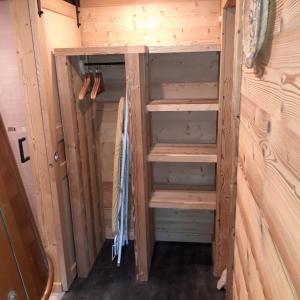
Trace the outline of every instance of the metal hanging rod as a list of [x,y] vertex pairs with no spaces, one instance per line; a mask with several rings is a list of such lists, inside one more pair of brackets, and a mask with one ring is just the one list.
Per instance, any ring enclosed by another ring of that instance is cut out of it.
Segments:
[[94,66],[109,65],[125,65],[125,62],[103,62],[101,63],[84,63],[85,66]]

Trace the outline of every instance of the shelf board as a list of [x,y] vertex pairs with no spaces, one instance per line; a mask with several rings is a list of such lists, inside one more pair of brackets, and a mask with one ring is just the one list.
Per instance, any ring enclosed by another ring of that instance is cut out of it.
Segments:
[[172,45],[149,46],[148,49],[149,49],[149,53],[170,53],[191,52],[206,52],[217,51],[215,52],[221,51],[221,46],[219,42],[210,41],[204,41],[206,42],[201,42],[194,44],[176,45],[170,46]]
[[151,198],[149,202],[149,207],[154,208],[164,208],[187,209],[216,210],[216,191],[209,191],[187,190],[166,190],[162,189],[160,190],[155,190],[152,194]]
[[217,162],[217,146],[214,144],[156,144],[151,150],[148,156],[148,161],[153,162],[194,162],[213,163]]
[[218,99],[161,99],[157,100],[152,100],[147,106],[147,110],[151,112],[170,111],[218,111],[219,107],[218,103]]
[[121,46],[110,46],[106,45],[100,46],[94,46],[66,48],[55,48],[53,51],[55,56],[67,56],[90,55],[96,55],[115,54],[138,53],[171,53],[194,52],[217,52],[221,51],[220,43],[216,42],[210,42],[206,41],[200,43],[188,45],[173,45],[147,46],[125,45]]

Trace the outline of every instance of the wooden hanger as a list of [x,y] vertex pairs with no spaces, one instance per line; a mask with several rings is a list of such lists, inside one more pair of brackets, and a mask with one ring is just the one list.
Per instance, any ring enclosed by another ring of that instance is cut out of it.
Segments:
[[85,97],[87,93],[91,83],[91,79],[92,75],[89,73],[87,74],[86,74],[84,79],[82,87],[79,93],[78,99],[81,100],[83,100]]
[[91,94],[91,100],[95,100],[98,93],[101,92],[101,86],[102,84],[101,77],[100,73],[96,73],[93,86]]

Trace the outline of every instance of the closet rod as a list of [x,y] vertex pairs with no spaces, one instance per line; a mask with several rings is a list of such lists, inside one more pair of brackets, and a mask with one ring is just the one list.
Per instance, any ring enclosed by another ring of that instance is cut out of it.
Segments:
[[105,65],[125,65],[125,62],[103,62],[101,63],[84,63],[85,66],[95,66],[100,65],[98,66]]

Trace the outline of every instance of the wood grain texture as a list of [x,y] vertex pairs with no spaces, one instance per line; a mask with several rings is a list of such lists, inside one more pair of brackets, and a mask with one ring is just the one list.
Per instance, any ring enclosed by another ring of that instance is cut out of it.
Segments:
[[26,299],[26,296],[21,277],[18,271],[16,262],[13,253],[3,222],[1,217],[0,222],[0,237],[1,251],[0,258],[1,266],[7,270],[9,270],[9,274],[2,272],[0,274],[1,286],[0,293],[0,297],[3,299],[7,298],[8,293],[12,290],[16,292],[21,299]]
[[[299,36],[300,2],[291,0],[270,1],[269,20],[266,39],[261,52],[257,57],[254,68],[250,70],[243,69],[242,78],[241,103],[241,119],[239,149],[239,162],[240,166],[238,176],[237,220],[242,220],[243,224],[237,221],[236,228],[237,235],[236,242],[240,249],[251,248],[252,260],[256,267],[258,282],[262,287],[265,298],[281,299],[283,297],[291,299],[298,299],[300,295],[300,274],[298,266],[300,262],[300,230],[300,205],[299,188],[300,184],[299,163],[299,151],[300,139],[299,132],[300,108],[299,104],[300,90],[299,77],[300,59],[299,52],[300,48]],[[246,286],[249,296],[260,289],[254,282],[245,277]],[[243,264],[243,272],[248,274],[248,266]],[[281,291],[274,292],[279,286]],[[238,282],[238,277],[234,276]]]
[[135,253],[136,263],[136,276],[139,281],[147,281],[150,268],[151,261],[154,243],[154,229],[152,223],[152,213],[148,207],[148,202],[151,190],[150,180],[151,178],[150,167],[147,162],[147,152],[149,151],[150,139],[145,133],[149,131],[149,120],[146,110],[146,106],[149,101],[148,63],[148,58],[146,54],[125,54],[126,80],[128,87],[129,127],[131,157],[131,179],[134,214]]
[[37,196],[35,193],[38,189],[33,171],[34,166],[33,159],[25,163],[21,163],[18,140],[24,137],[27,139],[23,144],[25,155],[32,155],[31,134],[29,131],[28,119],[26,113],[26,106],[23,94],[23,84],[20,78],[20,73],[18,67],[18,59],[16,43],[16,39],[17,35],[14,29],[13,22],[13,17],[10,13],[10,5],[9,1],[1,1],[0,6],[0,38],[2,41],[0,48],[0,89],[1,93],[0,104],[0,110],[3,120],[8,132],[8,135],[24,185],[34,216],[39,228],[41,235],[44,236],[44,229],[41,223],[40,217],[38,213],[39,207],[34,203]]
[[237,184],[237,175],[238,153],[239,130],[240,122],[240,103],[241,95],[242,55],[242,17],[241,12],[243,8],[243,1],[241,0],[240,1],[226,1],[230,8],[233,2],[235,5],[235,17],[234,40],[233,76],[232,93],[232,113],[231,126],[233,134],[231,135],[232,153],[232,162],[231,185],[231,199],[229,223],[229,250],[227,265],[227,280],[226,299],[232,299],[234,291],[234,286],[236,287],[236,291],[238,291],[238,284],[233,276],[235,239],[235,224]]
[[[213,233],[213,213],[205,211],[190,210],[158,209],[154,209],[155,240],[162,241],[202,242],[211,242]],[[102,176],[106,181],[102,184],[105,215],[105,226],[106,238],[112,238],[111,221],[112,189],[112,179],[113,159],[118,102],[107,102],[98,104],[97,126],[98,128],[97,135],[100,143],[98,152],[101,159]],[[168,163],[158,164],[154,163],[153,170],[153,176],[155,183],[166,188],[171,186],[174,188],[179,185],[181,189],[197,189],[199,185],[203,188],[203,185],[215,185],[214,179],[215,169],[212,164],[200,164],[186,163],[177,164]],[[117,75],[121,72],[118,70],[110,75],[103,69],[103,76],[108,79],[116,77],[115,81],[117,82]],[[201,120],[201,116],[188,116],[190,125],[193,120]],[[134,239],[132,227],[130,235]],[[215,122],[211,116],[206,118]],[[208,126],[203,125],[207,132]],[[103,102],[107,98],[103,95]],[[113,86],[118,89],[118,84]],[[178,131],[181,135],[185,132]],[[154,123],[158,123],[157,118]],[[180,186],[180,183],[186,186]],[[133,226],[131,219],[130,224]],[[178,120],[178,116],[174,121]]]
[[[5,264],[1,266],[6,269],[2,271],[6,278],[0,281],[0,288],[3,299],[7,298],[8,288],[14,288],[14,279],[17,288],[21,286],[21,295],[26,293],[26,298],[39,299],[43,294],[46,287],[48,276],[48,268],[46,256],[33,217],[25,191],[8,138],[4,124],[0,114],[0,142],[2,146],[0,150],[0,158],[1,162],[0,175],[0,223],[1,231],[0,236],[2,241],[0,259]],[[16,278],[22,273],[22,278]]]
[[175,2],[167,1],[157,1],[153,3],[122,2],[117,5],[113,3],[107,2],[100,4],[93,2],[82,4],[81,14],[82,32],[82,41],[84,46],[96,46],[135,45],[159,46],[151,50],[157,51],[160,46],[174,46],[197,45],[197,51],[201,51],[201,49],[198,45],[202,46],[202,51],[216,50],[219,48],[219,25],[220,5],[219,1],[213,0],[209,1],[179,1]]
[[62,119],[64,128],[64,132],[66,152],[67,163],[69,179],[71,204],[72,212],[75,247],[76,249],[76,258],[78,275],[84,277],[88,275],[91,265],[89,254],[89,243],[87,231],[86,216],[85,217],[86,210],[84,202],[84,194],[82,186],[80,155],[80,150],[78,134],[78,128],[76,116],[76,106],[75,95],[73,91],[73,81],[70,61],[65,58],[67,57],[58,57],[56,60],[56,66],[57,70],[59,94],[62,112]]
[[[150,54],[149,59],[150,92],[152,96],[167,97],[188,97],[196,99],[208,97],[210,101],[217,97],[218,63],[218,53],[186,53]],[[217,116],[215,112],[198,112],[156,112],[151,115],[152,122],[152,143],[216,143],[216,123]],[[97,118],[99,129],[98,133],[101,145],[102,175],[104,182],[112,182],[113,157],[116,123],[116,117],[117,103],[101,103],[109,101],[117,101],[125,92],[125,87],[122,66],[106,66],[102,70],[106,91],[99,96],[98,114]],[[155,223],[155,239],[170,241],[203,242],[212,242],[213,218],[212,214],[206,211],[199,213],[187,210],[182,213],[178,210],[166,209],[154,209]],[[215,184],[215,164],[171,163],[154,163],[153,172],[154,183],[165,184],[180,184],[189,185],[196,190],[199,186]],[[119,55],[110,55],[106,56],[98,56],[90,57],[90,61],[124,61],[123,57]],[[109,213],[106,213],[106,229],[107,237],[111,237]],[[111,209],[111,195],[105,192],[107,209]],[[171,222],[169,215],[173,216]],[[199,224],[203,224],[203,230]]]
[[227,267],[229,230],[230,222],[230,216],[232,201],[231,185],[232,173],[232,135],[234,135],[231,122],[232,118],[232,95],[233,75],[234,39],[235,17],[234,9],[229,9],[223,12],[222,29],[222,46],[220,66],[220,79],[218,126],[218,135],[217,139],[218,149],[217,180],[217,203],[215,225],[215,237],[214,260],[214,274],[220,276],[222,271]]
[[216,145],[206,144],[155,144],[152,148],[148,156],[148,161],[155,162],[194,162],[203,163],[208,162],[213,163],[217,162],[217,149]]
[[[52,228],[56,233],[60,242],[57,243],[60,248],[60,253],[57,270],[59,270],[61,277],[61,286],[66,291],[76,276],[76,262],[74,250],[74,243],[69,195],[67,183],[67,164],[64,154],[64,137],[62,134],[62,125],[57,86],[57,82],[54,59],[52,55],[52,51],[55,46],[62,45],[78,45],[79,35],[78,29],[73,30],[76,26],[74,20],[63,15],[47,10],[44,11],[44,18],[40,18],[37,14],[37,3],[29,1],[28,3],[30,8],[32,29],[39,88],[41,105],[41,112],[43,116],[43,126],[47,150],[48,166],[48,173],[50,177],[51,187],[51,191],[53,199],[53,213],[56,221],[59,225]],[[54,152],[58,152],[59,159],[55,161],[54,156]],[[58,28],[64,28],[57,31]]]
[[109,46],[85,46],[83,45],[82,47],[78,46],[68,47],[70,48],[65,48],[61,46],[54,49],[54,55],[57,56],[68,56],[89,55],[104,55],[115,54],[136,53],[142,53],[146,52],[146,50],[145,46],[121,46],[117,45],[113,46],[107,45]]
[[164,208],[187,209],[194,209],[211,210],[215,210],[216,196],[215,192],[205,191],[180,190],[173,190],[169,189],[164,190],[160,189],[161,190],[155,189],[152,194],[149,203],[149,207],[158,208]]
[[[65,254],[71,244],[69,239],[67,239],[65,234],[68,229],[69,223],[65,222],[66,218],[61,219],[59,214],[65,212],[67,198],[60,202],[57,196],[56,175],[59,179],[61,184],[65,183],[61,175],[61,171],[65,169],[65,165],[59,163],[55,164],[53,160],[53,151],[52,137],[56,135],[55,145],[60,142],[62,128],[54,121],[55,117],[50,113],[51,117],[49,119],[48,108],[49,93],[48,84],[52,84],[49,78],[45,44],[41,25],[36,18],[36,7],[34,2],[22,1],[10,1],[10,8],[16,36],[17,58],[21,78],[24,85],[23,89],[28,127],[30,153],[33,164],[33,172],[36,190],[35,193],[36,199],[33,210],[37,212],[38,223],[44,246],[52,258],[55,270],[55,278],[54,287],[56,291],[61,291],[64,285],[65,289],[69,278],[69,284],[74,278],[76,269],[71,261],[74,257],[71,251],[66,256]],[[56,149],[61,150],[58,144]],[[67,279],[66,273],[70,275]]]
[[203,99],[199,100],[195,99],[196,100],[184,99],[169,99],[165,100],[152,100],[147,106],[147,110],[152,112],[159,111],[218,111],[218,100],[210,100],[212,99],[207,100]]
[[42,5],[42,9],[44,9],[55,12],[56,13],[61,14],[65,16],[73,19],[76,20],[76,13],[75,6],[65,1],[61,0],[43,0],[41,1]]

